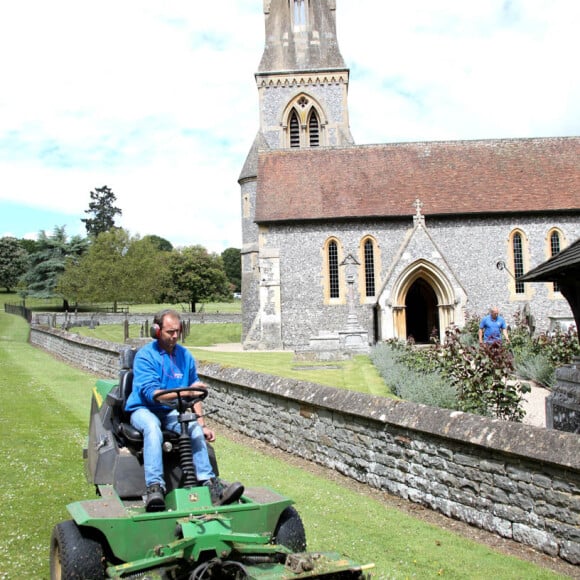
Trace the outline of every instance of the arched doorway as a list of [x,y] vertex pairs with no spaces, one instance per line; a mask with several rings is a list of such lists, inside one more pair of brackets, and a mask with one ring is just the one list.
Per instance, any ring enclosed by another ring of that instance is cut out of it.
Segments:
[[439,317],[437,299],[436,293],[428,282],[423,278],[419,276],[412,284],[409,289],[405,298],[405,307],[407,338],[412,337],[416,343],[429,343],[431,336],[439,337]]
[[465,322],[464,313],[461,305],[466,303],[466,295],[457,281],[445,274],[438,266],[427,260],[419,259],[407,266],[397,277],[391,286],[387,281],[377,301],[381,308],[378,319],[380,331],[380,341],[392,338],[405,340],[412,334],[416,342],[428,343],[433,329],[437,329],[439,341],[443,341],[446,329],[452,324],[462,327]]

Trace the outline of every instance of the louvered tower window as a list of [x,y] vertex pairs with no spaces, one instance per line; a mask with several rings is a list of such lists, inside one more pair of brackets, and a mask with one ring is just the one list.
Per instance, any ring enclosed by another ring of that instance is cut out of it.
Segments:
[[306,0],[293,0],[294,9],[293,12],[294,24],[296,27],[303,26],[307,24],[307,11]]
[[338,249],[336,241],[331,241],[328,245],[328,263],[329,285],[329,292],[330,298],[339,298],[339,280],[338,257]]
[[375,295],[375,283],[374,260],[374,247],[371,240],[367,239],[364,245],[364,259],[366,292],[366,297],[371,297]]
[[524,283],[518,280],[517,279],[524,274],[523,249],[521,233],[514,233],[512,240],[513,261],[514,267],[514,275],[516,279],[515,287],[516,294],[521,294],[525,292],[524,287]]
[[[550,238],[550,245],[551,257],[553,257],[560,253],[561,250],[560,237],[559,233],[556,231],[552,231]],[[560,289],[558,282],[553,282],[553,290],[559,293]]]
[[300,148],[300,124],[297,112],[293,110],[290,117],[290,148]]
[[309,131],[309,141],[310,147],[319,147],[320,131],[320,124],[315,110],[312,110],[310,116],[308,125]]

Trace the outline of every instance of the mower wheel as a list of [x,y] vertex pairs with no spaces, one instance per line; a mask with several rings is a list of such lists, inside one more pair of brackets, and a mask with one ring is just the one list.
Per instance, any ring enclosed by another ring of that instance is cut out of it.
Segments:
[[50,574],[51,580],[104,580],[105,574],[103,563],[104,558],[103,549],[100,543],[84,536],[81,530],[73,520],[67,520],[56,525],[53,529],[50,546]]
[[289,506],[281,514],[276,527],[273,538],[273,543],[282,545],[288,548],[294,552],[304,552],[306,549],[306,539],[305,530],[300,515],[293,506]]

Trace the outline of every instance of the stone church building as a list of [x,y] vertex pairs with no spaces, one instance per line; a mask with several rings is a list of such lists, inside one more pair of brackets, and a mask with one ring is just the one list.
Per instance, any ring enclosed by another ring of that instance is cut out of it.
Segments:
[[240,175],[243,238],[242,265],[243,344],[245,349],[338,350],[365,352],[374,342],[395,338],[427,342],[432,334],[442,338],[449,324],[463,325],[469,316],[483,316],[493,304],[498,306],[509,323],[517,312],[531,313],[539,330],[573,320],[571,310],[554,283],[521,283],[517,278],[580,238],[580,138],[507,139],[356,145],[351,137],[347,99],[350,73],[340,53],[336,35],[336,0],[264,0],[265,48],[255,77],[259,96],[259,129]]

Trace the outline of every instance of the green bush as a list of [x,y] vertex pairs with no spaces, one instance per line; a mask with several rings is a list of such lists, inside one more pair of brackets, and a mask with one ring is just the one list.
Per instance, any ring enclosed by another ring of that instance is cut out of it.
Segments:
[[407,400],[514,421],[521,421],[525,413],[522,406],[524,396],[531,388],[514,378],[513,358],[510,352],[499,343],[482,347],[472,345],[473,337],[457,328],[451,328],[446,333],[445,344],[436,344],[430,348],[418,348],[410,344],[392,342],[379,345],[372,350],[371,359],[384,379],[398,395]]
[[523,379],[531,380],[547,388],[552,388],[555,382],[555,370],[548,357],[542,353],[536,353],[531,350],[527,351],[523,350],[515,360],[514,364],[517,375]]
[[543,333],[533,337],[530,322],[534,318],[519,312],[510,331],[510,341],[506,346],[499,343],[480,347],[478,343],[479,318],[469,315],[463,329],[454,327],[447,330],[444,344],[434,343],[431,348],[417,347],[412,343],[393,340],[377,345],[371,353],[371,360],[387,384],[403,399],[435,406],[454,409],[514,421],[521,421],[525,413],[523,409],[524,396],[531,388],[519,379],[532,380],[546,387],[554,386],[556,367],[572,362],[573,355],[580,355],[580,346],[576,330],[572,328],[565,332]]
[[379,344],[372,349],[370,356],[373,363],[391,390],[398,396],[405,400],[442,408],[457,409],[456,390],[451,383],[432,367],[428,359],[424,357],[414,356],[412,347],[404,348],[393,342]]

